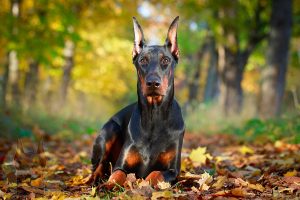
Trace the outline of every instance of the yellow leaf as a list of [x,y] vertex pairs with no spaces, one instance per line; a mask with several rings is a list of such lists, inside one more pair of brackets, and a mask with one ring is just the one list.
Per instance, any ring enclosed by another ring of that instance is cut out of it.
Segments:
[[252,184],[247,181],[242,180],[244,179],[238,178],[236,179],[235,180],[236,184],[238,184],[244,187],[247,187],[252,189],[257,190],[261,192],[262,192],[266,189],[260,184]]
[[209,160],[213,158],[212,157],[209,153],[206,153],[206,147],[199,147],[196,149],[192,150],[192,151],[189,156],[189,157],[193,162],[194,165],[199,166],[200,166],[206,163],[206,160],[209,159]]
[[226,160],[230,160],[231,158],[228,156],[216,156],[215,159],[216,159],[216,163],[218,163]]
[[97,187],[92,187],[91,193],[90,194],[91,196],[95,196],[96,195],[96,191]]
[[295,170],[291,171],[289,171],[283,175],[285,176],[283,177],[292,177],[297,175],[297,171]]
[[274,144],[274,145],[276,148],[280,148],[285,145],[284,144],[282,141],[281,141],[276,141]]
[[209,186],[207,184],[211,183],[213,179],[206,171],[205,173],[201,174],[201,178],[197,181],[196,181],[199,185],[199,190],[208,190],[209,188]]
[[200,179],[201,177],[201,175],[195,174],[189,173],[191,172],[186,172],[184,177],[186,178],[195,179]]
[[144,187],[150,187],[150,185],[149,181],[143,180],[142,181],[138,183],[138,186],[140,189]]
[[249,147],[248,147],[244,145],[245,146],[242,146],[239,150],[242,154],[246,155],[247,154],[254,154],[254,150]]
[[153,192],[152,195],[151,200],[155,200],[161,198],[168,198],[166,199],[172,198],[173,193],[171,191],[165,190],[166,191]]
[[163,182],[158,182],[157,186],[158,186],[159,189],[163,190],[171,188],[171,186],[169,182],[167,182],[161,181]]
[[222,188],[223,187],[225,182],[227,179],[227,177],[225,176],[218,176],[217,178],[217,182],[216,182],[211,186],[213,187],[217,189],[217,190]]
[[203,184],[201,187],[202,192],[203,191],[206,191],[211,187],[206,184]]
[[200,191],[198,190],[199,189],[194,186],[193,187],[192,185],[191,190],[196,193],[200,193]]
[[255,190],[262,192],[264,192],[265,188],[260,184],[249,184],[248,187]]

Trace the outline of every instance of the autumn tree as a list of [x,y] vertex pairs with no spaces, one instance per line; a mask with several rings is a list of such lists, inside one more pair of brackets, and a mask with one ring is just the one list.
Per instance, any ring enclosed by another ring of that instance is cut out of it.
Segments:
[[280,115],[282,102],[285,86],[288,61],[289,43],[291,35],[292,21],[292,0],[272,0],[272,12],[270,22],[270,34],[268,40],[268,47],[267,51],[266,60],[267,66],[263,73],[262,78],[262,96],[260,108],[260,114],[265,118],[274,117]]

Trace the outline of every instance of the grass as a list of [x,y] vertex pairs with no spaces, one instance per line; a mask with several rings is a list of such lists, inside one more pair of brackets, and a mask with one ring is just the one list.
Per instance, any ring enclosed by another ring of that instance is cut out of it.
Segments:
[[[274,141],[284,138],[287,142],[296,143],[300,143],[300,115],[290,115],[277,119],[263,120],[249,116],[249,112],[243,112],[240,116],[230,117],[225,117],[219,113],[221,113],[219,108],[213,104],[199,104],[192,108],[187,108],[184,115],[186,126],[186,130],[189,132],[210,134],[219,133],[233,134],[246,141],[261,140],[269,140]],[[77,135],[86,134],[91,134],[97,132],[101,127],[103,123],[100,119],[98,122],[96,118],[93,120],[78,116],[68,116],[62,113],[50,114],[40,109],[33,108],[25,112],[21,112],[17,109],[11,109],[10,112],[0,112],[0,134],[5,137],[11,138],[28,137],[33,137],[33,128],[38,127],[49,134],[57,134],[70,141]]]
[[9,138],[30,137],[34,134],[32,131],[34,127],[38,127],[43,130],[48,134],[61,134],[67,137],[82,134],[90,134],[94,133],[100,129],[102,124],[101,121],[86,119],[82,117],[74,116],[67,116],[61,113],[55,114],[50,114],[42,110],[36,109],[32,109],[25,112],[21,112],[16,109],[12,109],[8,112],[0,112],[0,134],[5,137]]
[[212,134],[219,133],[233,134],[239,137],[240,139],[248,141],[259,140],[265,141],[266,140],[275,141],[281,139],[283,139],[291,143],[300,143],[300,116],[294,114],[284,115],[280,118],[264,120],[254,117],[253,111],[251,112],[247,111],[243,111],[240,115],[236,116],[227,117],[221,114],[220,108],[214,104],[199,104],[192,108],[188,109],[185,113],[185,120],[186,128],[187,132]]

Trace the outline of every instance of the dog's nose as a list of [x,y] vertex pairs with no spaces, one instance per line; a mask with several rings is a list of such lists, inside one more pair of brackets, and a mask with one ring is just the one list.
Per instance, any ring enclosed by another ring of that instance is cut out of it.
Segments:
[[160,87],[161,83],[159,79],[155,78],[149,78],[146,82],[147,87],[158,88]]

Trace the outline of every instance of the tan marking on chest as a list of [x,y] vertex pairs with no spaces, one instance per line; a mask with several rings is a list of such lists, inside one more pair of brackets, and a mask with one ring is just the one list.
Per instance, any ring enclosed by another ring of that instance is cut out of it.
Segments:
[[167,151],[162,153],[158,156],[158,161],[162,164],[166,166],[170,164],[175,157],[176,156],[176,152],[175,149],[171,149]]
[[126,156],[126,160],[125,160],[127,165],[130,167],[133,167],[138,164],[141,163],[142,159],[141,156],[138,151],[134,150],[129,150],[129,151]]

